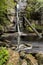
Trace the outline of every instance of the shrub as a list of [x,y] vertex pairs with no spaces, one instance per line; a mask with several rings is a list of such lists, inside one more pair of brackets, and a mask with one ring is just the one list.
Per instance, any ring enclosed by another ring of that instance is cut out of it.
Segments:
[[0,65],[5,65],[9,57],[9,54],[7,49],[5,48],[7,47],[0,47]]

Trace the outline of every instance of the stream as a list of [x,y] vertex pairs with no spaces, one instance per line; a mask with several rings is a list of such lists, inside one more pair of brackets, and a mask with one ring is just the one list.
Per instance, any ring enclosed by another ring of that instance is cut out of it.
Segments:
[[[33,45],[32,46],[32,49],[26,50],[27,53],[34,53],[43,52],[43,38],[38,40],[33,38],[34,39],[29,40],[31,39],[28,37],[20,37],[21,41],[20,39],[20,44],[26,44],[24,43],[29,44]],[[9,43],[12,44],[17,45],[18,44],[17,39],[17,34],[15,33],[8,33],[5,35],[4,33],[3,37],[2,35],[3,39],[10,41]],[[31,38],[32,38],[32,37],[31,36]]]

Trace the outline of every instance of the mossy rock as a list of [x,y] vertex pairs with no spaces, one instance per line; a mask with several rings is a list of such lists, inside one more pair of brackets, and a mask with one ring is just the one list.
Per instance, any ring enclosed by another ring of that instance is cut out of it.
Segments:
[[39,53],[38,54],[37,52],[36,57],[38,61],[38,64],[41,65],[43,65],[43,54]]

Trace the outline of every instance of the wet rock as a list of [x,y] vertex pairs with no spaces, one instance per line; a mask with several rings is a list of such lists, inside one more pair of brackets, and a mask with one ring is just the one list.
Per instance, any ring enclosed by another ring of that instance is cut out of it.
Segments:
[[25,57],[25,52],[23,51],[20,52],[20,57]]
[[16,48],[15,46],[10,48],[13,50],[17,49]]

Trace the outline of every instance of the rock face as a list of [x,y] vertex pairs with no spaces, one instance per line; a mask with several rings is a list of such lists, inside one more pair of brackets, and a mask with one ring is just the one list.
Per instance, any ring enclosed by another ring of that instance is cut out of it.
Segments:
[[41,65],[43,65],[43,54],[39,53],[36,54],[36,59],[38,60],[38,64]]
[[18,52],[14,51],[13,51],[9,49],[10,58],[9,59],[7,63],[7,65],[19,65],[19,56]]
[[19,53],[16,51],[9,48],[8,47],[9,55],[9,59],[6,64],[7,65],[43,65],[43,54],[40,53],[36,53],[35,55],[31,53],[28,53],[28,54],[24,51],[19,52]]
[[27,65],[27,61],[24,59],[23,58],[22,63],[21,65]]
[[[25,60],[23,60],[22,64],[24,64],[25,63],[26,64],[26,61],[27,61],[27,65],[38,65],[37,59],[35,59],[35,57],[32,54],[26,54],[23,52],[20,53],[20,56],[23,57]],[[25,61],[25,60],[27,60]]]
[[26,57],[29,61],[30,59],[31,65],[38,65],[37,60],[34,58],[36,57],[34,57],[30,54],[26,54]]

